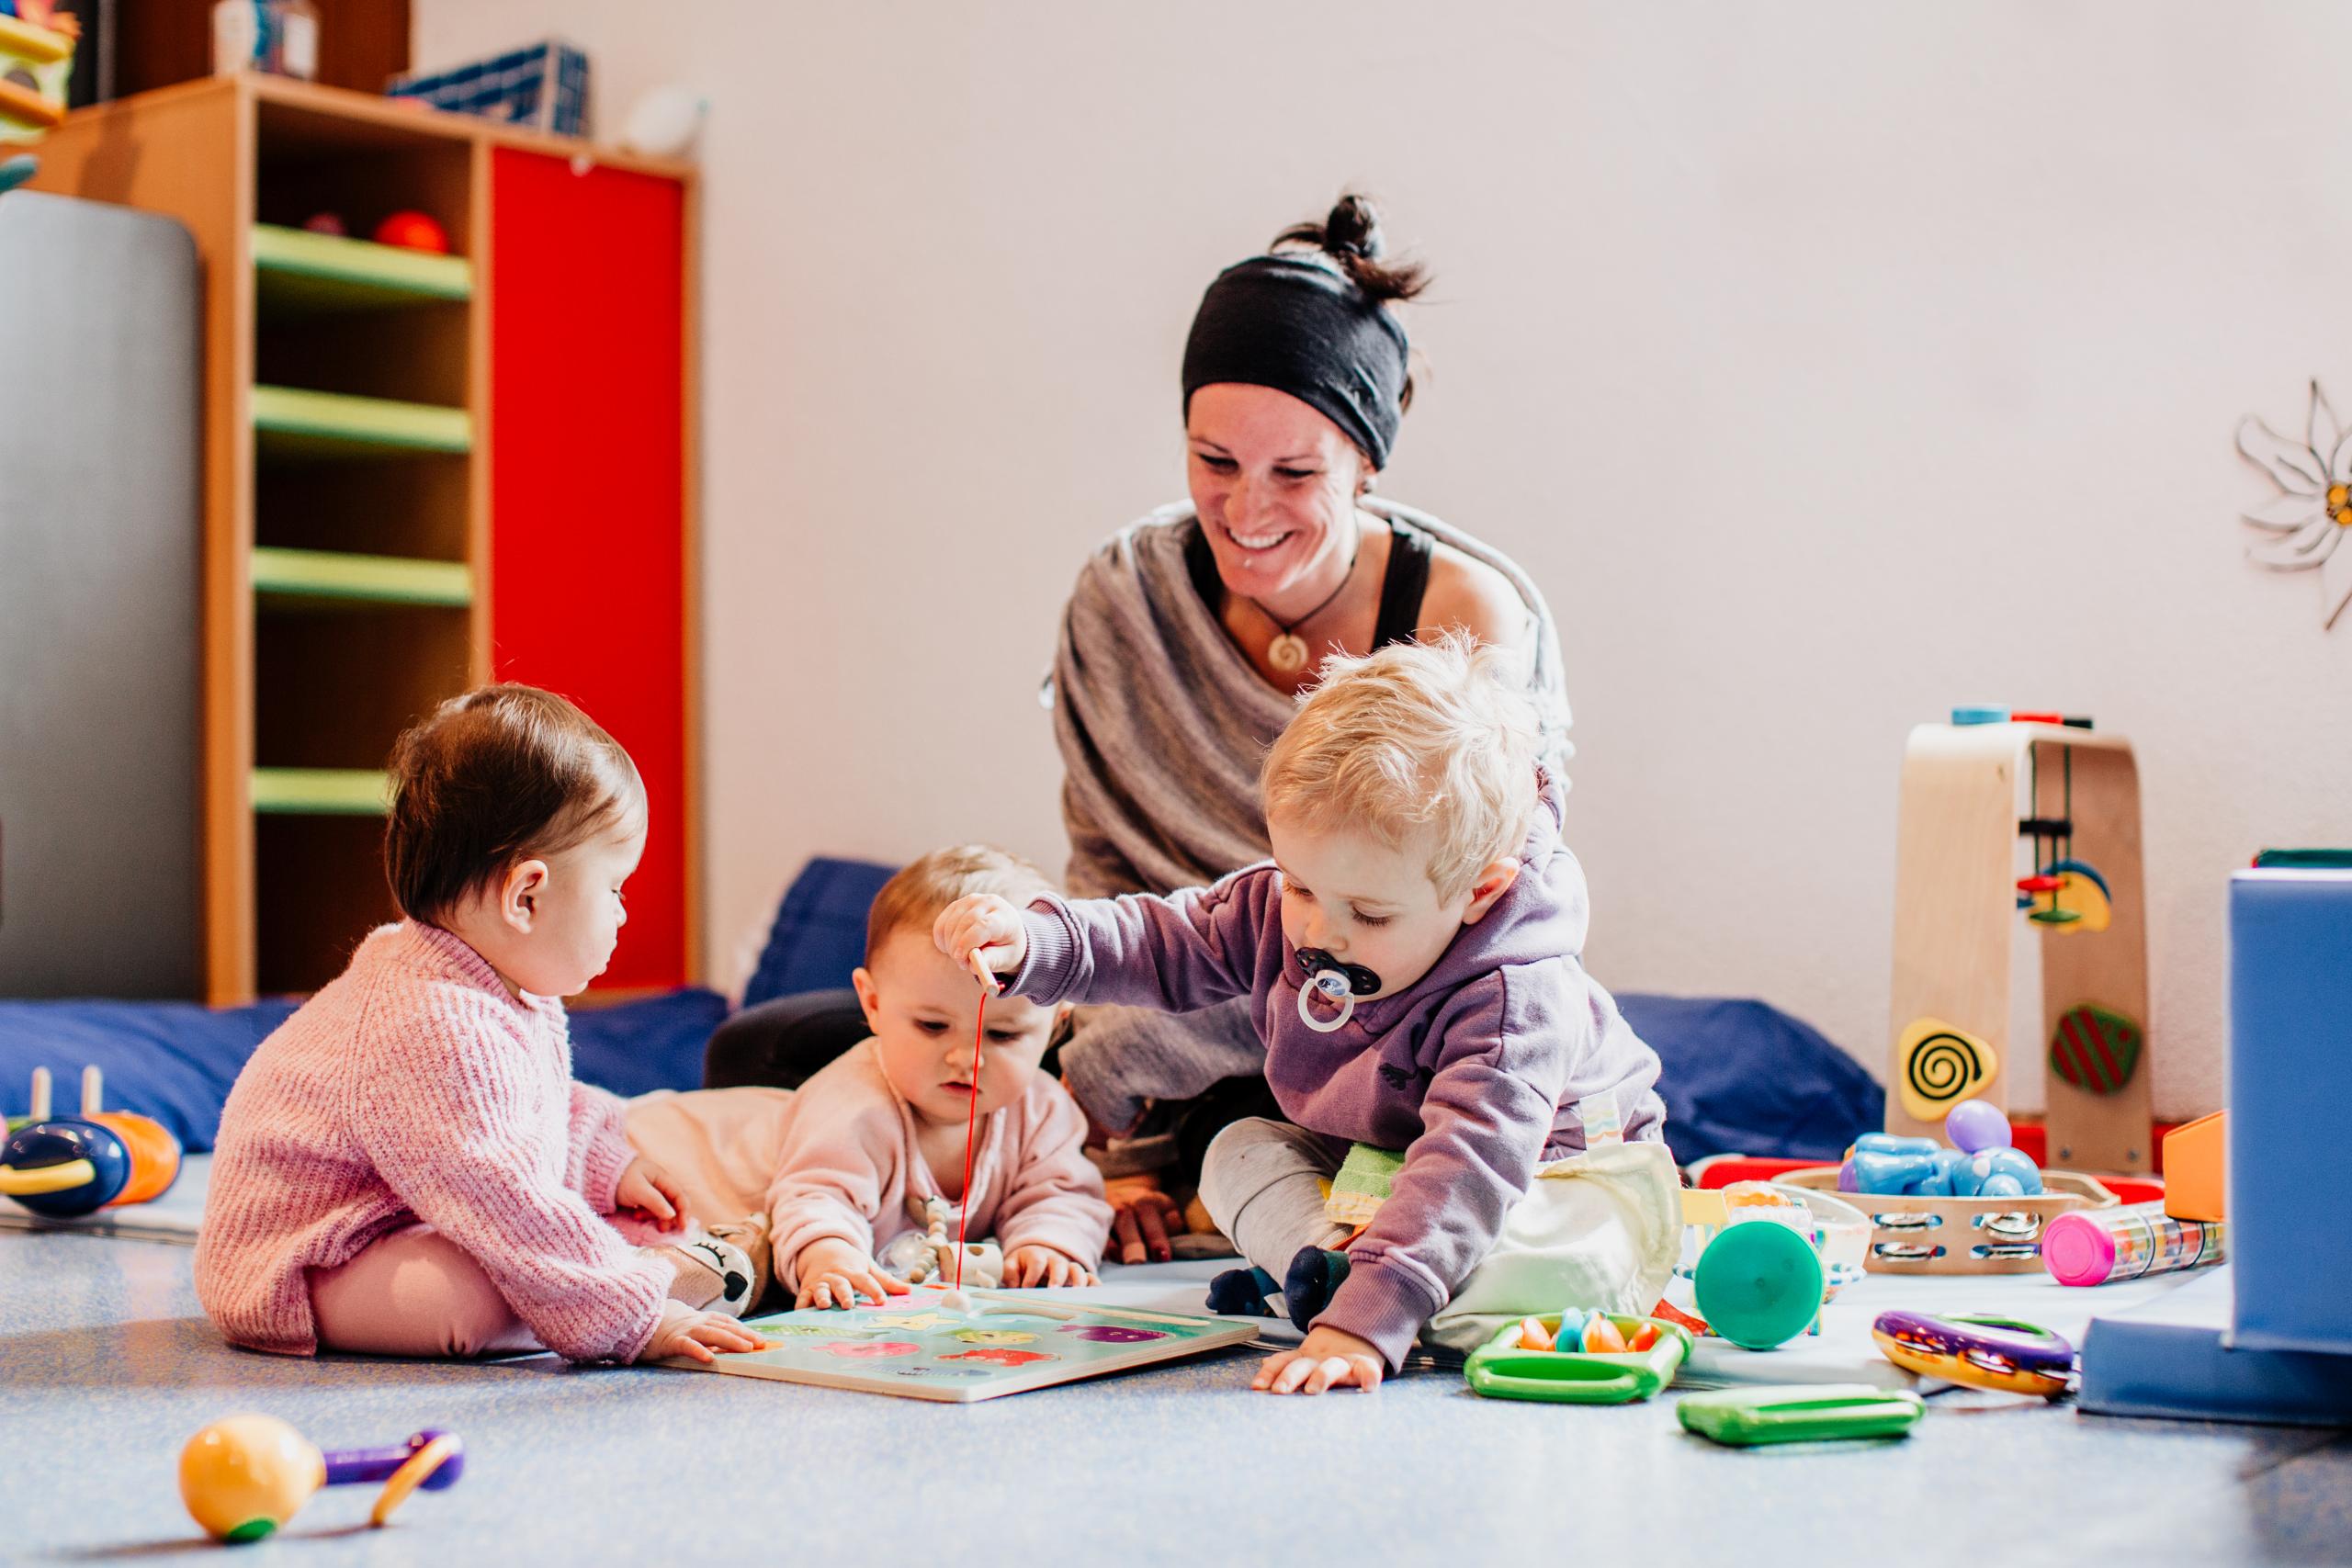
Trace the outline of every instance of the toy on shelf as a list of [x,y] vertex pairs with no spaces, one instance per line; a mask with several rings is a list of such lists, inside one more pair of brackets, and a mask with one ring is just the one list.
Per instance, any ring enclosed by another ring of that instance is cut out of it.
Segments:
[[348,237],[348,226],[341,215],[330,210],[321,210],[307,218],[300,226],[304,231],[332,237]]
[[375,229],[373,238],[379,243],[434,254],[447,254],[451,247],[447,231],[439,222],[428,215],[413,210],[401,210],[389,214]]
[[146,1116],[102,1110],[102,1077],[94,1065],[84,1069],[82,1111],[78,1116],[51,1116],[51,1080],[48,1068],[37,1068],[32,1078],[31,1116],[9,1124],[11,1131],[0,1149],[0,1192],[32,1212],[50,1217],[77,1217],[105,1207],[147,1202],[168,1190],[179,1174],[182,1150],[172,1132]]
[[1671,1382],[1693,1348],[1690,1332],[1671,1321],[1569,1309],[1506,1326],[1468,1359],[1464,1370],[1470,1389],[1482,1396],[1557,1403],[1617,1404],[1649,1398]]
[[681,158],[693,147],[708,110],[708,99],[691,89],[675,85],[655,86],[640,96],[626,118],[620,143],[629,151],[650,157]]
[[2060,713],[1988,708],[1955,711],[1953,723],[1917,725],[1907,739],[1902,774],[1893,972],[1886,1133],[1919,1136],[1958,1105],[1979,1099],[1999,1111],[2010,1103],[2009,1069],[2022,1049],[2010,1040],[2015,922],[2021,909],[2038,934],[2050,1163],[2072,1168],[2143,1173],[2153,1162],[2145,1020],[2148,992],[2139,785],[2130,740]]
[[435,107],[574,137],[590,135],[590,62],[582,52],[553,39],[503,54],[437,72],[415,73],[395,79],[385,88],[388,98],[418,100]]
[[2175,1218],[2166,1213],[2163,1202],[2149,1202],[2093,1213],[2063,1215],[2052,1221],[2041,1242],[2042,1259],[2050,1276],[2063,1285],[2084,1287],[2134,1280],[2144,1275],[2211,1266],[2225,1259],[2225,1227],[2222,1222]]
[[391,1448],[322,1452],[291,1426],[267,1415],[243,1415],[218,1421],[196,1434],[181,1450],[178,1480],[184,1502],[194,1520],[216,1540],[239,1543],[260,1540],[283,1526],[323,1486],[379,1482],[385,1483],[371,1511],[370,1525],[380,1528],[413,1490],[444,1490],[461,1478],[466,1461],[461,1442],[456,1435],[429,1428]]
[[56,12],[45,0],[20,0],[11,8],[16,15],[0,14],[0,142],[34,141],[64,121],[68,83],[79,34],[79,23],[72,14]]
[[1918,1374],[1952,1382],[2051,1399],[2064,1393],[2070,1386],[2076,1354],[2070,1341],[2037,1325],[1992,1315],[1941,1316],[1904,1311],[1882,1313],[1873,1322],[1872,1337],[1890,1362]]
[[1802,1384],[1798,1385],[1732,1388],[1688,1395],[1677,1404],[1677,1419],[1684,1429],[1722,1445],[1742,1447],[1795,1441],[1905,1437],[1925,1413],[1924,1402],[1915,1391],[1881,1389],[1863,1384]]

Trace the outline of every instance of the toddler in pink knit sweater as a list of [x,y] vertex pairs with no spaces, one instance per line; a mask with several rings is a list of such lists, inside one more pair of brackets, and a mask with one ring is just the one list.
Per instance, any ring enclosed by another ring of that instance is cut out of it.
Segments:
[[618,1361],[756,1348],[760,1341],[735,1321],[755,1294],[765,1262],[707,1235],[670,1246],[633,1247],[612,1224],[616,1210],[639,1210],[665,1230],[684,1223],[675,1182],[627,1142],[621,1100],[573,1079],[562,996],[577,993],[606,966],[626,918],[621,886],[641,856],[647,829],[643,786],[624,749],[570,702],[531,687],[507,684],[454,698],[403,737],[396,750],[385,860],[402,920],[369,934],[346,969],[262,1043],[241,1073],[224,1109],[194,1270],[199,1302],[228,1339],[253,1348],[300,1355],[323,1348],[413,1356],[459,1356],[547,1347],[572,1359]]

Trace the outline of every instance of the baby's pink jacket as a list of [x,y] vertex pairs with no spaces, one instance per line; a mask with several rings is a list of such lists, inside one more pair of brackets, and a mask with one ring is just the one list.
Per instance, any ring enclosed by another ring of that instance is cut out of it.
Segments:
[[617,1097],[573,1080],[565,1011],[558,999],[511,996],[490,964],[454,934],[406,920],[369,934],[346,969],[262,1043],[241,1073],[225,1105],[195,1261],[195,1286],[205,1311],[231,1341],[257,1349],[307,1355],[317,1348],[307,1273],[342,1265],[388,1232],[423,1220],[463,1247],[546,1346],[574,1360],[631,1360],[651,1338],[673,1271],[628,1246],[608,1222],[618,1179],[632,1157]]
[[[871,1039],[838,1058],[807,1081],[789,1105],[777,1176],[769,1191],[775,1277],[786,1290],[798,1290],[797,1257],[809,1244],[830,1236],[845,1240],[873,1257],[899,1235],[922,1229],[912,1213],[940,1189],[918,1147],[912,1114],[888,1084]],[[983,1118],[975,1134],[967,1232],[970,1240],[995,1235],[1008,1254],[1022,1246],[1043,1245],[1092,1268],[1101,1257],[1112,1219],[1101,1176],[1084,1156],[1085,1119],[1069,1094],[1047,1074],[1038,1073],[1022,1099]]]

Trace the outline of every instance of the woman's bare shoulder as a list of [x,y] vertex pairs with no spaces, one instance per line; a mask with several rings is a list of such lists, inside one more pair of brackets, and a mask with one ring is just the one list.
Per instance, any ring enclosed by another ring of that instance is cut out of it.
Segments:
[[1465,630],[1481,641],[1498,646],[1516,647],[1529,638],[1534,617],[1514,584],[1503,572],[1442,541],[1435,543],[1420,615],[1420,630],[1424,637],[1454,629]]

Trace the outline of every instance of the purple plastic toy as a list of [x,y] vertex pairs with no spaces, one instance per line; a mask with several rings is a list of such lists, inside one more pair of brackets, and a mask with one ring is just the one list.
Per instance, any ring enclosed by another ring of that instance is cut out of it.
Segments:
[[1981,1099],[1971,1099],[1961,1101],[1945,1115],[1944,1133],[1955,1147],[1973,1155],[1989,1149],[2013,1147],[2013,1132],[2008,1119],[1998,1108]]

